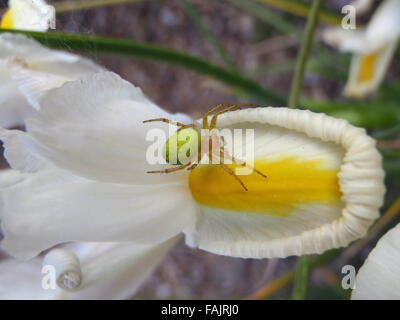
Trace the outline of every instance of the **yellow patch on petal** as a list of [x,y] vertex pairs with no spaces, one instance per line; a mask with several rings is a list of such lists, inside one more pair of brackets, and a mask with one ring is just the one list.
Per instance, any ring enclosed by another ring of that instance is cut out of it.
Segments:
[[360,65],[359,70],[358,81],[362,83],[371,81],[373,79],[374,75],[375,66],[378,54],[379,53],[370,53],[372,54],[361,55],[360,60]]
[[[256,160],[253,166],[268,177],[264,178],[254,172],[250,175],[239,175],[240,178],[248,189],[246,192],[234,178],[217,165],[200,165],[190,173],[189,184],[192,195],[197,202],[203,205],[229,210],[283,216],[287,216],[297,205],[312,204],[337,204],[341,197],[337,174],[337,170],[323,168],[324,160],[298,160],[294,157],[288,157],[281,160],[270,162]],[[237,165],[227,165],[234,169]]]
[[8,9],[3,16],[1,20],[0,27],[1,28],[8,29],[12,29],[13,27],[13,21],[11,11],[12,10]]

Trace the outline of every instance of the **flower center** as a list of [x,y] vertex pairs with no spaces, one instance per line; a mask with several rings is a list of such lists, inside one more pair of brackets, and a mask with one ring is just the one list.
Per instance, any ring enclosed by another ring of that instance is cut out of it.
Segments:
[[372,80],[373,79],[376,60],[378,55],[377,53],[370,53],[372,54],[362,55],[360,58],[360,71],[358,79],[359,77],[359,82],[368,82]]
[[11,11],[12,10],[8,9],[3,16],[1,20],[0,27],[1,28],[8,29],[12,29],[13,27],[13,21]]
[[[248,189],[248,193],[217,165],[201,165],[190,173],[189,184],[192,195],[197,202],[203,205],[237,211],[286,216],[297,206],[306,204],[319,204],[338,205],[341,195],[337,174],[339,170],[323,168],[324,160],[298,160],[293,157],[288,157],[277,161],[269,162],[258,160],[254,162],[254,167],[267,175],[266,180],[255,173],[239,176]],[[238,165],[228,165],[234,170]]]

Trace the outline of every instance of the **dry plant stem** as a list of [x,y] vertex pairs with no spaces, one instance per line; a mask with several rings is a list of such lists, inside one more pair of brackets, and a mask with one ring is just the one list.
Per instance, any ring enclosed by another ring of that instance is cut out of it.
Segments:
[[317,272],[318,270],[322,275],[323,276],[326,283],[329,284],[334,284],[338,282],[338,278],[334,272],[332,270],[325,266],[320,266],[322,267],[317,268]]
[[[307,62],[312,42],[315,29],[317,23],[319,10],[323,0],[313,0],[310,12],[308,16],[307,22],[300,50],[297,59],[294,76],[291,84],[291,88],[288,105],[289,108],[296,108],[299,102],[300,92]],[[292,294],[292,298],[296,300],[301,300],[305,299],[307,290],[309,265],[308,258],[305,254],[304,256],[299,256],[295,274],[295,282]]]
[[400,149],[400,139],[395,139],[397,140],[382,140],[378,141],[378,147],[382,149],[396,149],[396,150]]
[[347,249],[342,255],[340,259],[342,263],[351,259],[367,245],[371,240],[377,236],[382,229],[386,226],[396,217],[400,214],[400,196],[394,202],[382,216],[378,221],[370,230],[366,237],[356,242]]
[[252,294],[246,297],[245,300],[260,300],[269,298],[270,296],[294,280],[295,276],[295,270],[294,270],[285,274],[270,282],[269,283]]
[[[266,299],[293,281],[295,277],[296,273],[296,269],[295,268],[280,276],[274,280],[269,282],[258,290],[243,299],[247,300],[257,300]],[[309,268],[310,270],[315,267],[323,263],[336,256],[341,249],[334,249],[328,251],[323,254],[316,257],[310,259]]]

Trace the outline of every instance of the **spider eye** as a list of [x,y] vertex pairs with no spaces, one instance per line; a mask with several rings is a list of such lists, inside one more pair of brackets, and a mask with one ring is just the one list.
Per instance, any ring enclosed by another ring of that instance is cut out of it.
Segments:
[[169,138],[166,143],[164,147],[163,154],[165,159],[168,163],[173,164],[181,165],[186,163],[196,156],[198,152],[200,144],[200,134],[194,129],[189,128],[180,130]]

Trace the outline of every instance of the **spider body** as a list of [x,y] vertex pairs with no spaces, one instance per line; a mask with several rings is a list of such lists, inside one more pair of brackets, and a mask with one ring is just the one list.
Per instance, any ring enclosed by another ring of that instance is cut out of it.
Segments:
[[[217,119],[220,114],[238,109],[246,105],[238,105],[220,104],[206,113],[203,118],[203,129],[201,133],[195,124],[191,124],[187,125],[164,118],[151,119],[143,121],[143,123],[160,121],[171,124],[179,127],[176,133],[168,139],[164,147],[163,154],[166,161],[171,164],[179,166],[163,170],[149,171],[147,173],[169,173],[184,169],[191,170],[196,168],[203,156],[207,155],[209,159],[209,164],[218,165],[229,174],[233,176],[246,192],[248,190],[241,180],[234,172],[234,171],[225,164],[225,160],[228,160],[239,165],[247,167],[266,179],[264,174],[252,167],[245,162],[235,158],[226,151],[224,147],[225,143],[223,136],[218,135],[216,128]],[[214,113],[210,122],[208,117]],[[249,104],[245,106],[255,106]]]
[[188,162],[193,158],[197,156],[201,149],[201,136],[200,132],[196,129],[190,128],[184,128],[186,129],[179,130],[173,135],[169,138],[164,146],[163,153],[165,159],[167,163],[174,164],[182,165]]

